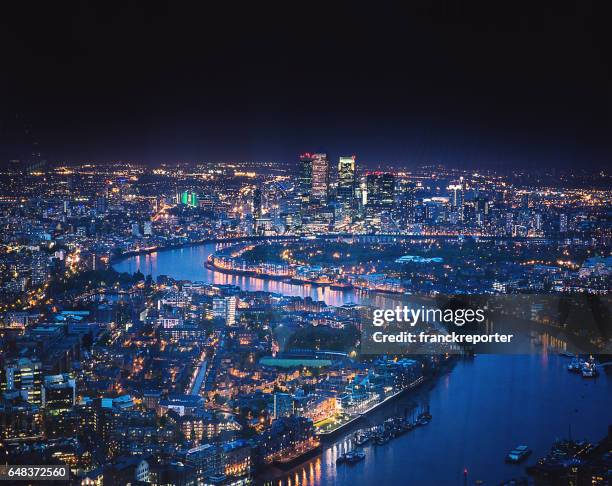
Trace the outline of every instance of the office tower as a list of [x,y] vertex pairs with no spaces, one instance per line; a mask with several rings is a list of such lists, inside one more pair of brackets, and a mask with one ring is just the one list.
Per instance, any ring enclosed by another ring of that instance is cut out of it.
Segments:
[[476,222],[480,226],[484,225],[489,219],[490,204],[486,197],[478,193],[474,199],[475,215]]
[[300,159],[301,167],[299,184],[300,188],[300,194],[303,206],[316,205],[323,205],[327,203],[329,192],[329,166],[326,154],[318,153],[305,153],[300,155]]
[[397,206],[398,218],[402,226],[413,224],[416,222],[415,216],[416,196],[416,192],[414,186],[411,184],[405,183],[400,186],[400,192],[397,197]]
[[2,381],[2,391],[20,391],[23,397],[30,403],[39,405],[41,401],[42,369],[42,365],[40,361],[36,359],[20,358],[7,362],[4,368],[4,375]]
[[327,156],[326,154],[318,153],[312,154],[312,180],[310,200],[311,200],[311,204],[324,205],[328,202],[329,190],[329,166]]
[[378,209],[390,209],[394,206],[395,190],[395,177],[392,173],[378,172],[371,172],[366,175],[366,189],[367,193],[366,198],[366,203],[368,207]]
[[213,316],[224,320],[227,326],[231,326],[235,324],[236,304],[236,297],[232,296],[228,297],[215,297],[213,300]]
[[45,376],[41,392],[41,400],[42,406],[52,413],[59,413],[67,410],[75,405],[76,395],[76,387],[75,380],[68,374],[60,374],[58,375]]
[[313,156],[309,153],[300,154],[300,167],[299,190],[302,206],[307,206],[310,201],[312,186],[312,178]]
[[132,237],[133,236],[137,237],[141,236],[139,225],[138,223],[132,223],[131,228]]
[[464,221],[464,202],[465,184],[462,176],[459,181],[455,183],[448,186],[449,195],[451,208],[451,212],[456,214],[459,221]]
[[338,202],[345,208],[349,208],[353,206],[355,195],[355,184],[356,180],[355,175],[355,156],[348,157],[340,157],[338,165],[338,175],[337,198]]

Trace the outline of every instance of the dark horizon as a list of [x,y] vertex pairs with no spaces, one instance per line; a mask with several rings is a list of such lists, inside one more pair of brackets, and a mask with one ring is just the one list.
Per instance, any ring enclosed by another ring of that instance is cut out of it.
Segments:
[[28,157],[32,140],[38,142],[43,159],[69,161],[130,160],[147,163],[181,160],[296,161],[298,152],[321,149],[335,156],[356,153],[363,165],[391,164],[413,166],[435,163],[461,168],[608,167],[612,161],[610,110],[612,98],[610,56],[606,45],[604,15],[593,2],[550,8],[535,6],[527,10],[448,4],[441,2],[415,2],[407,11],[394,7],[310,10],[289,13],[284,21],[273,20],[274,9],[233,12],[209,9],[196,12],[173,6],[144,10],[90,5],[41,7],[36,16],[26,13],[7,14],[0,35],[5,51],[3,93],[7,96],[0,114],[0,160]]

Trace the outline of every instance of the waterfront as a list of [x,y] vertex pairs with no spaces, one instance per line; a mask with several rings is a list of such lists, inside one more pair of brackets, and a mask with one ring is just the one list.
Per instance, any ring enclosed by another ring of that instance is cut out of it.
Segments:
[[[605,435],[612,416],[608,405],[612,400],[612,378],[604,373],[594,380],[586,380],[567,371],[568,359],[556,355],[542,354],[526,356],[481,355],[470,361],[460,361],[450,373],[377,411],[364,422],[375,424],[392,414],[401,414],[411,404],[429,403],[434,418],[427,427],[419,428],[384,445],[365,447],[366,459],[357,465],[336,467],[335,461],[338,455],[345,452],[348,442],[342,437],[326,447],[321,455],[288,473],[279,473],[270,484],[277,486],[306,486],[322,484],[396,484],[410,482],[421,484],[463,484],[463,471],[467,467],[470,485],[476,480],[493,481],[524,475],[524,467],[504,463],[504,456],[518,444],[526,444],[534,451],[528,463],[547,453],[554,439],[567,437],[571,429],[573,437],[596,441]],[[216,245],[210,244],[132,257],[114,265],[118,271],[134,272],[138,270],[154,276],[165,274],[178,279],[198,280],[210,283],[238,285],[245,290],[259,290],[320,299],[331,305],[340,305],[346,302],[365,302],[363,295],[348,291],[334,291],[318,287],[296,285],[278,281],[222,274],[205,268],[204,262]],[[389,297],[367,295],[368,300]]]
[[[320,457],[266,483],[272,486],[313,486],[323,484],[351,485],[388,484],[463,484],[463,470],[468,469],[468,485],[480,479],[487,484],[495,484],[501,480],[525,475],[524,467],[547,453],[554,439],[567,437],[571,430],[573,438],[597,441],[604,437],[612,417],[609,404],[612,399],[612,378],[603,374],[596,380],[586,380],[566,370],[567,358],[546,354],[525,356],[481,355],[472,360],[460,361],[451,372],[371,416],[364,424],[378,424],[387,416],[402,414],[408,405],[428,403],[433,417],[430,424],[407,433],[382,446],[365,446],[366,459],[353,466],[335,466],[336,458],[350,447],[348,437],[341,438],[325,449]],[[504,456],[518,444],[527,444],[534,452],[524,465],[505,464]]]
[[224,285],[228,284],[238,286],[244,290],[251,291],[263,291],[292,296],[309,297],[315,300],[325,301],[328,305],[339,306],[345,303],[369,303],[380,306],[394,297],[390,295],[366,293],[353,290],[333,290],[328,287],[287,283],[283,281],[236,275],[213,271],[205,266],[208,256],[215,251],[216,244],[212,243],[166,250],[153,253],[131,256],[116,263],[114,267],[117,271],[132,273],[140,270],[144,275],[151,274],[154,278],[160,275],[167,275],[180,280],[202,281],[206,283]]

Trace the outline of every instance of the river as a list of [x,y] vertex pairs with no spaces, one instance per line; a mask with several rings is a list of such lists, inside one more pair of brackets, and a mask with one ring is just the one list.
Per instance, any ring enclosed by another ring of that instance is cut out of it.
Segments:
[[196,246],[173,249],[147,254],[133,256],[116,263],[114,267],[117,271],[132,273],[139,271],[146,275],[150,274],[154,277],[161,275],[167,275],[180,280],[200,281],[211,284],[229,284],[239,286],[244,290],[253,291],[266,291],[291,296],[310,297],[315,300],[325,301],[328,305],[337,306],[350,302],[357,303],[369,303],[382,308],[387,301],[394,299],[392,295],[376,294],[368,294],[351,290],[338,291],[325,287],[287,283],[283,281],[244,276],[231,275],[211,270],[204,265],[209,255],[215,251],[216,244],[211,243]]
[[[353,466],[335,466],[335,459],[349,444],[343,437],[326,446],[322,455],[300,466],[289,473],[283,473],[268,484],[275,486],[292,486],[396,484],[437,484],[463,485],[463,470],[468,470],[468,485],[479,479],[489,484],[524,475],[524,466],[504,464],[504,458],[508,451],[518,444],[525,444],[534,450],[526,464],[547,453],[555,438],[573,437],[597,441],[607,433],[608,424],[612,423],[612,376],[602,372],[597,379],[588,380],[566,371],[567,359],[553,354],[534,355],[480,355],[471,360],[459,361],[452,371],[421,389],[385,407],[368,420],[376,424],[386,416],[401,413],[411,404],[428,403],[433,417],[429,425],[412,431],[383,446],[366,446],[366,460]],[[204,262],[215,246],[211,244],[131,257],[114,265],[116,270],[130,272],[140,271],[154,276],[165,274],[174,278],[221,284],[235,284],[246,290],[260,290],[324,300],[332,306],[348,302],[362,302],[389,298],[366,296],[349,291],[339,291],[248,277],[226,275],[205,268]]]

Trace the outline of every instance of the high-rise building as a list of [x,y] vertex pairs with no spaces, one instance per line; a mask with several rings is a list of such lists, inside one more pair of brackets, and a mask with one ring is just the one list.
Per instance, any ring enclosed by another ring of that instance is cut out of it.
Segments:
[[319,205],[323,205],[327,203],[329,194],[329,166],[327,156],[326,154],[316,153],[312,157],[312,176],[311,203]]
[[456,213],[458,221],[463,221],[464,217],[464,206],[465,184],[462,176],[458,182],[448,185],[449,196],[451,208],[451,212]]
[[2,382],[2,391],[18,391],[22,392],[22,396],[30,403],[40,405],[41,401],[42,371],[42,365],[40,361],[36,359],[22,358],[10,361],[5,364]]
[[300,179],[300,194],[303,206],[314,206],[327,204],[329,193],[329,167],[327,155],[322,153],[305,153],[300,155],[301,168]]
[[355,184],[356,180],[355,175],[356,164],[354,155],[349,157],[340,157],[338,165],[338,175],[337,198],[339,203],[346,208],[352,207],[355,196]]
[[228,326],[232,326],[235,324],[236,304],[236,296],[230,296],[228,297],[215,297],[213,300],[213,315],[215,318],[219,318],[223,319]]
[[367,197],[366,195],[367,206],[371,208],[382,209],[390,209],[394,206],[395,190],[395,177],[393,174],[384,172],[371,172],[366,175],[366,183]]
[[41,392],[41,398],[42,406],[52,413],[59,413],[67,410],[75,405],[76,395],[76,386],[74,378],[67,374],[60,374],[58,375],[45,376]]
[[313,156],[309,153],[304,153],[300,155],[300,167],[299,190],[302,206],[307,206],[310,201],[312,186],[312,174]]

